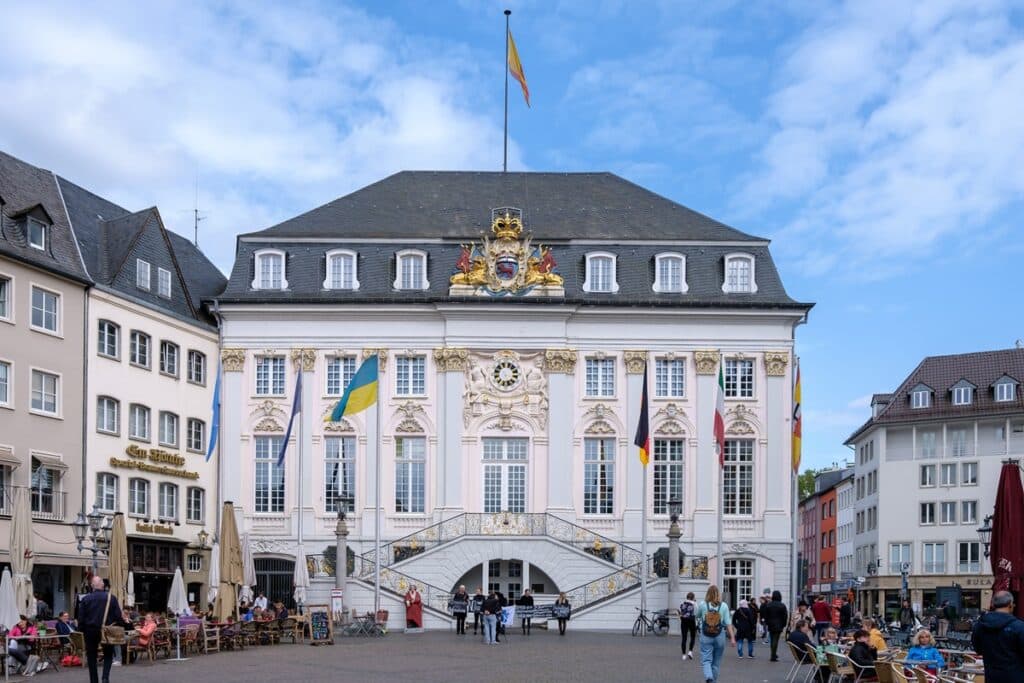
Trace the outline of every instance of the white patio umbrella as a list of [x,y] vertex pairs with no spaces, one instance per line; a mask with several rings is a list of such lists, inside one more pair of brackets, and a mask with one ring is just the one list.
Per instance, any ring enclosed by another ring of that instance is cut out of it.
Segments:
[[36,613],[36,603],[33,595],[31,578],[34,562],[32,544],[32,520],[30,507],[29,492],[28,488],[18,487],[14,489],[13,513],[10,526],[10,552],[16,604],[19,613],[32,618]]
[[188,608],[188,600],[180,566],[175,571],[168,598],[168,611],[178,616]]
[[248,532],[242,536],[241,543],[241,549],[243,565],[243,583],[239,592],[239,602],[245,601],[250,607],[254,600],[253,586],[257,583],[253,557]]
[[293,598],[300,606],[305,605],[307,598],[307,594],[310,583],[306,558],[303,550],[303,546],[300,545],[297,552],[293,579],[294,585],[294,591]]
[[9,569],[4,569],[0,583],[0,627],[9,629],[16,624],[20,616],[17,606],[13,582]]
[[134,575],[133,571],[129,571],[128,574],[126,586],[125,602],[125,606],[130,607],[135,607]]
[[212,545],[211,549],[209,575],[209,586],[207,596],[207,602],[211,605],[215,604],[217,599],[220,581],[220,544],[215,541]]

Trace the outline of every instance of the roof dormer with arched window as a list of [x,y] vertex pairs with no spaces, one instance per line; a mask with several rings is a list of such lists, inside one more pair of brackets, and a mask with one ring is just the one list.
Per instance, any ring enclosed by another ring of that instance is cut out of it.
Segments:
[[396,252],[396,278],[393,285],[396,290],[425,290],[429,288],[429,282],[427,278],[427,254],[421,250],[407,249]]
[[288,288],[287,273],[287,254],[283,250],[275,249],[262,249],[255,252],[254,259],[254,278],[250,287],[255,290],[284,290]]
[[683,254],[675,252],[663,252],[655,255],[655,276],[653,291],[660,293],[688,293],[688,287],[686,276],[686,259]]
[[326,252],[326,275],[322,288],[329,290],[358,290],[360,285],[358,278],[358,256],[356,252],[346,249],[335,249]]
[[724,275],[722,291],[726,293],[756,293],[757,289],[754,256],[748,253],[736,252],[726,254],[724,260]]
[[587,292],[600,293],[614,293],[619,291],[619,286],[617,282],[616,261],[616,255],[609,252],[591,252],[586,255],[585,280],[583,284],[583,290]]

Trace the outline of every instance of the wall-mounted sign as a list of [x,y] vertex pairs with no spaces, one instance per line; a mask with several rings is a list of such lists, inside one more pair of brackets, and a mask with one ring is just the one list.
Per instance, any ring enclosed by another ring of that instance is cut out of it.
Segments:
[[194,480],[199,478],[199,472],[176,469],[185,466],[186,459],[182,456],[158,449],[147,449],[134,445],[130,445],[124,450],[130,459],[110,458],[109,465],[114,468],[132,469],[140,471]]
[[173,535],[174,531],[174,527],[169,524],[160,524],[154,523],[136,522],[136,532],[141,533],[159,534],[168,535]]

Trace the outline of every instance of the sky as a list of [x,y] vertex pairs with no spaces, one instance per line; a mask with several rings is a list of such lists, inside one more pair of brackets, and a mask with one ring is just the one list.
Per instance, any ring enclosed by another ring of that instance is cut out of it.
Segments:
[[511,81],[509,169],[538,171],[611,171],[746,232],[771,239],[773,255],[791,297],[817,304],[796,336],[803,376],[804,466],[818,467],[850,458],[844,439],[868,417],[870,394],[893,390],[924,356],[1012,347],[1024,334],[1019,312],[1024,176],[1024,9],[1000,0],[721,2],[656,2],[537,0],[380,1],[370,3],[328,2],[6,3],[0,18],[0,148],[134,210],[156,205],[169,228],[191,237],[195,205],[201,210],[199,245],[224,272],[231,270],[236,233],[257,231],[403,169],[501,170],[505,7],[511,9],[511,24],[531,93],[531,109]]

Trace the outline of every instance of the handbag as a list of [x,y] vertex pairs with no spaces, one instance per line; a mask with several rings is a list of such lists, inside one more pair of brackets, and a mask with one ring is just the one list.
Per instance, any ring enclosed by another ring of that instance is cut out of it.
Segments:
[[123,626],[115,625],[107,625],[106,622],[108,616],[112,595],[108,593],[101,629],[101,644],[119,646],[125,644],[125,630]]

